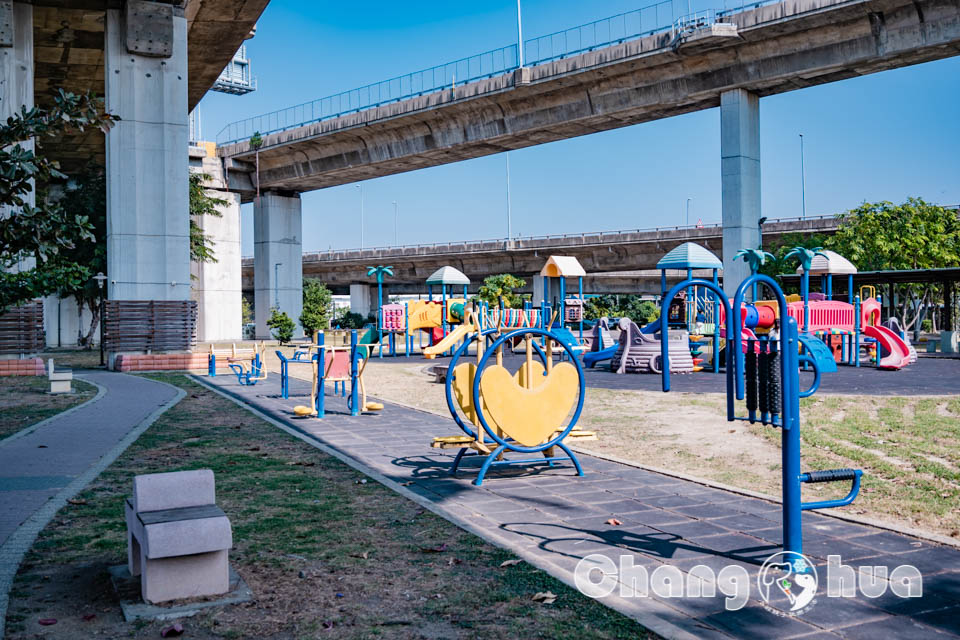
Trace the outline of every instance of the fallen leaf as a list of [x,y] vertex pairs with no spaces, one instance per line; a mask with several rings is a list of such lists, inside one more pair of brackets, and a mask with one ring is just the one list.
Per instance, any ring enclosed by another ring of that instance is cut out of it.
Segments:
[[254,447],[250,448],[247,450],[253,452],[260,451],[260,447],[258,446],[256,446]]
[[81,617],[85,621],[90,621],[96,618],[96,614],[87,614]]
[[160,631],[160,634],[163,638],[180,636],[184,631],[183,625],[177,623],[164,628]]
[[461,564],[462,561],[458,558],[453,557],[449,559],[447,564],[451,566]]
[[47,445],[38,445],[37,449],[38,448],[48,448]]
[[440,545],[435,547],[422,547],[421,551],[425,553],[441,553],[447,551],[447,545],[448,544],[444,543]]
[[414,484],[414,482],[412,481],[407,482],[401,483],[401,486],[410,486]]
[[736,433],[736,429],[731,429],[727,432],[730,433]]
[[68,499],[67,502],[72,505],[85,505],[87,504],[87,500],[83,499]]
[[364,559],[368,559],[369,553],[369,552],[364,551],[366,552],[349,554],[350,556],[351,557]]
[[322,626],[324,630],[332,630],[334,627],[334,623],[331,621],[323,621]]
[[609,525],[614,526],[618,526],[622,525],[622,522],[615,518],[611,518],[607,520],[603,523]]
[[539,602],[543,604],[551,604],[555,602],[557,597],[556,595],[549,591],[545,592],[539,592],[534,595],[532,599],[536,602]]
[[57,624],[57,619],[53,618],[45,618],[43,619],[39,619],[38,622],[41,626],[50,626],[56,624]]
[[502,568],[505,567],[513,566],[521,563],[524,560],[517,558],[513,559],[507,560],[498,565]]

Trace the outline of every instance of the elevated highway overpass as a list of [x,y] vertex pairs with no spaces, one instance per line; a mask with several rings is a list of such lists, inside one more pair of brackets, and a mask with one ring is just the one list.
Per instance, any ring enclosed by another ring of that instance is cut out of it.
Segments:
[[[435,270],[445,265],[452,265],[466,274],[473,282],[472,291],[488,276],[507,272],[527,279],[527,289],[532,290],[531,276],[539,273],[549,254],[576,256],[587,272],[585,291],[592,293],[659,293],[659,272],[653,271],[657,262],[667,252],[683,242],[694,241],[718,253],[722,252],[723,234],[720,224],[700,227],[675,227],[518,238],[509,243],[504,239],[304,253],[302,259],[302,277],[319,279],[339,295],[371,286],[366,268],[376,265],[392,265],[396,276],[385,281],[390,293],[422,294],[426,291],[424,282]],[[829,234],[836,230],[838,222],[834,215],[810,218],[773,220],[764,223],[763,238],[767,245],[777,244],[786,233]],[[254,260],[246,257],[243,262],[243,289],[248,296],[254,292]]]

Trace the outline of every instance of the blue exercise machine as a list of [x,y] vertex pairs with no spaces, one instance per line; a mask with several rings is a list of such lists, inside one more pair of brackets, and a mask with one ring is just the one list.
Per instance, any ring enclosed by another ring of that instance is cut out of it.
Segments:
[[[801,473],[801,453],[799,400],[816,392],[820,382],[820,359],[800,354],[801,341],[796,320],[787,314],[787,304],[782,290],[772,278],[761,274],[753,274],[738,287],[732,306],[717,284],[705,280],[689,279],[674,286],[661,302],[663,318],[672,299],[681,291],[690,286],[704,287],[714,292],[725,308],[727,318],[734,318],[726,324],[727,341],[736,357],[728,358],[726,370],[727,415],[728,421],[743,420],[780,428],[782,432],[782,497],[783,547],[786,551],[802,553],[802,511],[839,507],[851,504],[859,493],[862,470],[849,468]],[[744,341],[738,329],[741,325],[741,307],[746,292],[756,284],[766,286],[776,297],[783,322],[779,337],[774,334]],[[812,502],[802,502],[801,484],[843,481],[851,481],[851,488],[845,498]],[[670,392],[670,367],[667,341],[663,341],[661,347],[663,392]],[[800,364],[811,365],[815,379],[808,389],[801,391],[799,385]],[[748,413],[746,417],[735,415],[735,400],[745,400]]]

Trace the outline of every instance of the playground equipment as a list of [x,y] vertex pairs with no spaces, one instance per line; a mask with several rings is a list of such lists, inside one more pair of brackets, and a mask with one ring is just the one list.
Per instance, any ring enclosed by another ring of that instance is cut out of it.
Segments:
[[[550,256],[541,271],[544,295],[541,301],[541,311],[544,318],[551,317],[547,310],[550,303],[551,279],[556,279],[559,287],[558,296],[553,306],[557,307],[558,324],[551,323],[550,330],[577,351],[585,350],[581,345],[583,338],[583,308],[584,302],[583,277],[587,274],[576,258],[571,256]],[[577,278],[578,295],[567,297],[566,282],[568,278]],[[565,327],[567,323],[578,324],[578,338],[574,338],[573,334]]]
[[[434,438],[431,447],[445,449],[459,449],[449,473],[455,474],[466,457],[481,457],[483,461],[474,484],[480,486],[491,466],[555,463],[570,460],[579,475],[584,475],[578,459],[565,443],[567,438],[596,439],[595,433],[575,429],[583,405],[585,386],[582,366],[568,345],[548,329],[531,327],[502,332],[495,328],[482,328],[480,314],[468,309],[462,328],[462,342],[451,359],[445,385],[446,401],[453,418],[464,435]],[[504,366],[504,351],[516,338],[523,342],[525,359],[516,372],[512,373]],[[554,363],[554,343],[569,356],[569,362]],[[476,362],[461,362],[469,347],[476,344]],[[425,353],[439,353],[450,347],[445,341],[426,349]],[[541,452],[543,458],[527,456]],[[520,458],[510,458],[510,454],[521,454]],[[545,346],[541,348],[537,340],[542,340]],[[534,359],[535,351],[540,361]]]
[[[783,548],[787,551],[802,553],[802,510],[840,507],[852,503],[859,493],[862,471],[858,469],[841,469],[801,473],[801,452],[799,399],[813,394],[819,386],[820,374],[814,358],[799,353],[798,344],[799,336],[797,319],[788,314],[788,304],[782,291],[773,279],[756,273],[742,282],[731,305],[716,284],[701,280],[687,279],[673,287],[662,301],[662,311],[666,314],[669,303],[681,290],[694,285],[708,288],[724,306],[727,317],[733,316],[733,320],[726,325],[726,340],[734,345],[731,358],[726,367],[727,417],[729,421],[744,420],[780,428],[782,435],[782,497]],[[745,294],[754,284],[765,286],[773,295],[783,321],[779,336],[770,333],[744,345],[741,335],[735,328],[742,325],[741,313]],[[802,484],[841,481],[851,480],[851,487],[845,498],[812,502],[802,502]],[[661,343],[663,392],[670,391],[670,354],[666,343]],[[809,389],[801,391],[799,385],[799,370],[801,362],[813,367],[814,379]],[[735,400],[746,399],[748,416],[735,415]]]
[[[383,409],[382,403],[368,402],[363,377],[363,372],[369,359],[370,352],[376,345],[359,343],[357,330],[340,331],[330,330],[331,345],[326,343],[326,332],[318,332],[316,344],[311,346],[316,350],[307,360],[287,359],[279,349],[276,353],[281,362],[281,396],[286,400],[289,396],[289,373],[291,365],[298,362],[311,365],[312,376],[310,406],[298,405],[293,410],[296,416],[323,418],[325,414],[326,382],[334,382],[334,394],[340,394],[347,397],[347,405],[351,415],[356,416],[364,412],[379,411]],[[349,343],[344,345],[344,335],[348,336]],[[347,382],[350,382],[350,392],[347,396]]]
[[592,368],[596,363],[601,361],[610,360],[616,352],[619,343],[614,343],[609,331],[609,319],[605,317],[601,317],[596,323],[592,329],[592,338],[589,352],[583,353],[583,360],[584,366]]
[[[653,333],[659,329],[660,320],[655,321],[653,331],[647,332],[640,329],[630,318],[621,318],[619,325],[621,332],[618,346],[611,363],[611,369],[617,373],[661,373],[660,340]],[[689,334],[685,331],[673,331],[668,334],[669,351],[672,355],[671,365],[674,373],[690,373],[694,371],[694,364],[689,345]]]
[[240,384],[246,386],[253,386],[259,381],[267,379],[267,373],[263,365],[264,345],[262,341],[249,348],[238,348],[234,342],[229,350],[223,349],[218,350],[211,344],[208,358],[208,375],[214,378],[217,374],[217,361],[218,357],[227,364],[228,368],[236,375]]

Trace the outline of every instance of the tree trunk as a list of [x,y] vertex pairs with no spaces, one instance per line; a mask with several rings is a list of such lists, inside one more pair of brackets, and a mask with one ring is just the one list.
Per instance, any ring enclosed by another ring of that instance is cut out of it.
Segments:
[[99,326],[99,301],[91,299],[85,301],[87,306],[91,312],[91,322],[85,338],[85,344],[92,347],[92,339]]

